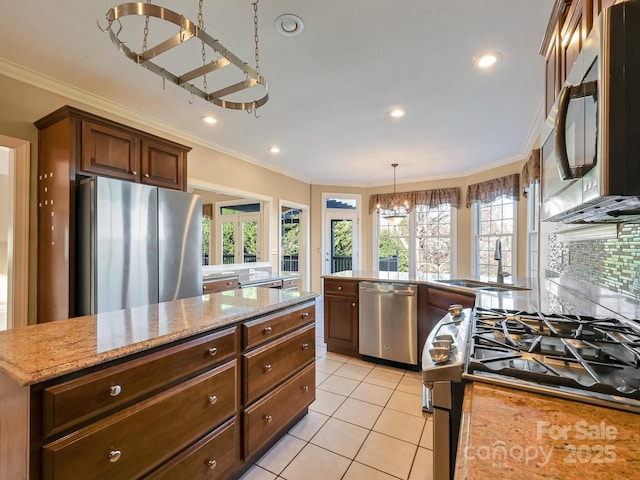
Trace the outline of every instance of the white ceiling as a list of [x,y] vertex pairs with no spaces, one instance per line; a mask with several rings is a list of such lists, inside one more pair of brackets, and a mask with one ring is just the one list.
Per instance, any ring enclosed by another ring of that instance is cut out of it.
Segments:
[[[269,102],[258,111],[259,119],[242,111],[223,110],[197,98],[190,105],[191,95],[174,85],[163,86],[160,78],[125,58],[96,26],[97,19],[103,26],[106,11],[117,4],[110,0],[3,0],[0,26],[0,73],[18,66],[98,97],[151,124],[182,133],[186,138],[315,184],[366,186],[392,183],[391,162],[398,162],[397,183],[464,175],[526,157],[534,142],[541,116],[544,91],[544,60],[538,52],[554,0],[350,0],[344,1],[259,0],[260,68],[269,83]],[[253,67],[254,63],[252,0],[204,0],[205,30]],[[287,12],[302,17],[306,28],[299,37],[284,37],[274,30],[274,19]],[[197,0],[153,0],[197,22]],[[502,59],[492,71],[482,71],[474,66],[473,59],[486,51],[499,51]],[[389,108],[401,105],[406,111],[405,117],[395,121],[388,116]],[[219,121],[213,126],[204,125],[199,118],[212,112]],[[277,156],[268,152],[268,147],[277,144],[283,150]]]

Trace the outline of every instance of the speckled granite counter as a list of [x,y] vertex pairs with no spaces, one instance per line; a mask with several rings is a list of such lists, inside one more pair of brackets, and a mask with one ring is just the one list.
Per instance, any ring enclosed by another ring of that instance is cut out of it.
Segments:
[[466,385],[455,475],[456,480],[486,480],[499,478],[554,479],[629,479],[638,477],[640,470],[640,415],[477,382]]
[[[539,287],[537,280],[522,277],[510,278],[504,284],[530,288],[527,290],[507,290],[499,292],[482,290],[476,290],[476,305],[486,308],[498,308],[547,313],[577,314],[598,317],[614,317],[632,319],[640,319],[640,302],[628,296],[616,293],[603,288],[596,287],[562,278],[551,278],[543,280]],[[454,291],[459,290],[469,293],[470,289],[444,283],[427,274],[419,275],[410,275],[405,273],[391,272],[349,271],[324,276],[324,278],[346,278],[363,281],[375,281],[425,284]],[[465,276],[462,278],[474,281],[486,281],[488,279],[475,276]]]
[[0,332],[0,371],[23,387],[168,343],[195,334],[241,321],[250,317],[314,299],[317,294],[252,287],[142,307],[36,325]]

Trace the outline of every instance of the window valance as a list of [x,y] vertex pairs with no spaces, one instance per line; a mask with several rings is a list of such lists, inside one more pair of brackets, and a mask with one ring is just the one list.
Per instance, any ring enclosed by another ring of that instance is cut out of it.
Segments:
[[530,185],[540,180],[540,149],[534,149],[531,154],[529,158],[525,164],[522,171],[522,183],[523,195],[526,197],[529,191]]
[[475,184],[469,185],[467,189],[467,198],[466,202],[468,208],[475,202],[490,203],[501,196],[505,196],[513,200],[519,200],[519,182],[520,174],[514,174],[498,178]]
[[369,203],[369,213],[371,214],[378,209],[391,210],[395,207],[405,207],[410,211],[417,205],[426,205],[433,208],[445,203],[449,203],[454,207],[458,208],[460,203],[460,192],[458,187],[449,188],[417,191],[403,192],[384,194],[375,194],[371,195]]

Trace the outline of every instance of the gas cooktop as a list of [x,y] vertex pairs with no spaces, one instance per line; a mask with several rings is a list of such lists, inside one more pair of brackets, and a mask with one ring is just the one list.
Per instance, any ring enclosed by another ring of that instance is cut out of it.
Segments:
[[550,315],[504,310],[489,310],[477,308],[472,322],[464,377],[494,383],[503,384],[563,397],[640,412],[640,323],[636,321],[627,321],[568,315]]

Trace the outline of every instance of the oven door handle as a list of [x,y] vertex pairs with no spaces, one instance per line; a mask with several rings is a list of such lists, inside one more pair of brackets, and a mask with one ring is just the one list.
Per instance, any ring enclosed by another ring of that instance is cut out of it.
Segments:
[[585,165],[571,166],[568,158],[566,142],[566,123],[570,99],[581,98],[592,96],[597,100],[597,81],[596,80],[573,86],[570,85],[563,87],[559,95],[558,106],[558,110],[555,123],[555,144],[556,160],[560,177],[563,180],[571,180],[581,178],[595,166],[595,159],[593,164]]

